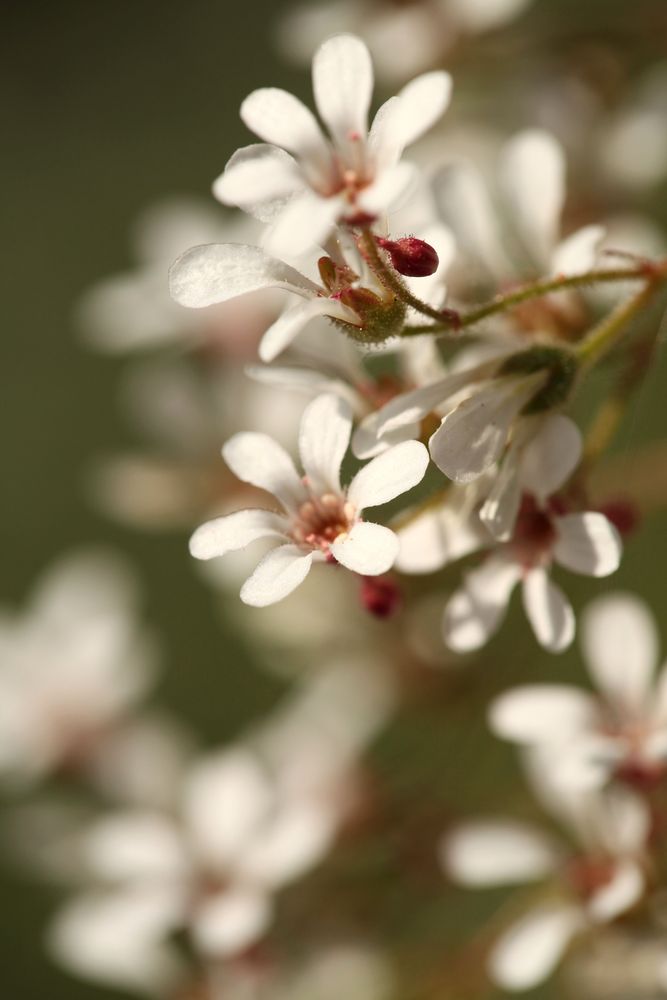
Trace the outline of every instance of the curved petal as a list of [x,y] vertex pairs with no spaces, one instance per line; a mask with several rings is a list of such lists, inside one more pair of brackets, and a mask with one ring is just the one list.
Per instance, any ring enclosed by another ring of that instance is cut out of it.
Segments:
[[378,412],[378,434],[383,435],[400,427],[420,421],[426,415],[460,391],[470,385],[496,367],[495,363],[486,364],[448,375],[433,382],[395,397],[382,407]]
[[642,870],[636,862],[629,860],[623,860],[616,866],[612,879],[600,889],[595,892],[588,901],[587,911],[591,919],[597,923],[605,923],[613,920],[630,909],[641,899],[646,887],[645,879]]
[[339,397],[332,394],[325,394],[317,397],[306,408],[301,419],[299,434],[299,451],[302,465],[312,491],[319,494],[330,493],[341,494],[340,469],[349,443],[352,425],[352,414],[349,405]]
[[554,275],[569,275],[583,273],[592,269],[595,264],[601,244],[606,234],[604,227],[597,225],[590,225],[580,229],[558,244],[553,255],[551,270]]
[[348,499],[358,511],[386,503],[416,486],[423,478],[429,463],[429,455],[424,445],[416,441],[405,441],[391,448],[374,458],[357,472],[349,485],[347,492]]
[[510,446],[502,461],[493,482],[491,489],[482,506],[479,513],[480,520],[495,539],[499,541],[508,541],[513,533],[521,502],[521,485],[519,481],[517,449]]
[[575,633],[575,618],[571,605],[560,589],[551,581],[547,572],[543,568],[531,570],[525,577],[523,584],[523,602],[525,611],[538,641],[544,648],[554,653],[561,652],[571,644]]
[[194,558],[205,560],[221,556],[228,552],[243,548],[257,539],[268,537],[287,538],[288,523],[285,518],[272,512],[259,509],[249,509],[239,511],[209,521],[200,526],[190,538],[189,551]]
[[374,523],[361,521],[356,523],[348,533],[339,536],[331,546],[331,552],[338,562],[354,572],[366,576],[379,575],[388,571],[394,563],[399,550],[399,542],[395,533],[388,528]]
[[439,508],[424,512],[398,531],[400,550],[395,566],[399,571],[414,574],[435,572],[444,566],[477,550],[488,542],[484,529],[478,525],[468,511],[458,511],[446,503]]
[[420,181],[420,172],[414,164],[403,161],[380,172],[374,181],[361,191],[357,203],[357,208],[372,215],[377,215],[400,209],[415,191]]
[[170,879],[185,875],[188,860],[184,843],[175,824],[158,813],[138,811],[118,813],[94,824],[84,839],[83,852],[86,863],[97,877],[110,880]]
[[279,88],[261,88],[251,93],[243,102],[240,110],[241,118],[248,128],[264,141],[284,149],[303,160],[311,159],[322,165],[326,164],[330,158],[330,150],[314,115],[300,100],[293,95]]
[[335,140],[344,147],[358,145],[365,142],[367,129],[367,120],[373,88],[373,69],[370,55],[366,46],[359,38],[349,34],[340,34],[329,39],[323,43],[315,54],[312,67],[313,89],[316,106],[319,113]]
[[314,801],[301,801],[297,799],[277,811],[244,853],[240,867],[243,876],[254,883],[274,888],[278,888],[298,878],[318,863],[328,851],[335,833],[334,810]]
[[560,144],[550,133],[539,130],[527,130],[516,135],[506,146],[500,163],[500,176],[513,221],[525,243],[527,249],[533,256],[536,264],[544,266],[549,263],[556,242],[565,195],[565,158]]
[[584,735],[591,731],[598,717],[597,707],[591,695],[581,689],[571,686],[552,684],[535,684],[518,687],[502,694],[492,702],[488,715],[489,726],[496,736],[525,745],[568,742],[574,737]]
[[247,482],[274,495],[288,511],[292,511],[308,498],[300,477],[291,458],[281,446],[267,435],[257,432],[242,432],[235,435],[225,443],[222,449],[223,458],[235,476],[243,482]]
[[296,193],[304,189],[304,183],[295,160],[283,150],[275,146],[256,144],[236,151],[227,164],[224,171],[213,183],[213,194],[223,204],[240,206],[263,221],[272,221],[275,214],[275,206],[281,207]]
[[651,696],[651,687],[658,656],[658,637],[655,622],[645,605],[632,594],[620,593],[602,597],[591,603],[584,612],[582,631],[582,645],[592,678],[601,691],[615,704],[623,709],[635,712],[648,707]]
[[520,578],[521,571],[518,565],[498,557],[488,559],[479,567],[466,574],[463,587],[452,596],[445,609],[443,621],[444,638],[447,645],[459,653],[477,649],[486,643],[499,627],[507,609],[512,590]]
[[449,105],[452,89],[452,77],[444,71],[435,71],[421,75],[407,84],[396,97],[392,98],[380,107],[374,119],[369,136],[369,147],[378,165],[385,166],[397,161],[405,148],[429,130],[444,113]]
[[502,988],[511,991],[519,991],[531,989],[547,979],[555,969],[572,939],[583,928],[583,918],[578,908],[553,904],[534,909],[502,936],[493,949],[489,961],[489,973],[494,982]]
[[172,298],[180,304],[192,308],[201,308],[228,300],[249,292],[271,287],[282,288],[301,295],[317,292],[317,286],[293,268],[271,256],[258,247],[241,244],[212,244],[194,247],[182,254],[172,265],[169,272],[169,288]]
[[622,554],[622,543],[618,531],[605,515],[597,512],[587,512],[580,514],[572,514],[552,519],[558,538],[553,548],[553,556],[556,562],[574,572],[595,577],[604,577],[618,570]]
[[540,831],[522,823],[500,819],[467,824],[456,830],[442,842],[440,854],[441,863],[446,872],[458,883],[472,887],[486,887],[508,885],[541,879],[553,871],[558,864],[559,856],[554,844]]
[[576,424],[567,417],[560,414],[551,414],[544,418],[538,431],[522,450],[520,460],[520,477],[523,488],[539,499],[545,500],[565,484],[580,461],[582,450],[582,436]]
[[483,178],[479,171],[469,163],[460,162],[446,165],[435,177],[435,195],[442,218],[452,228],[459,246],[473,261],[477,268],[481,267],[497,280],[505,279],[510,271],[510,265],[501,238],[496,209],[491,200]]
[[276,217],[272,225],[265,235],[263,242],[269,251],[282,255],[296,257],[325,242],[331,230],[344,207],[342,200],[336,195],[325,197],[309,190],[304,190],[288,202]]
[[269,362],[279,355],[298,335],[313,318],[324,316],[335,316],[349,321],[356,320],[356,316],[339,303],[329,299],[317,297],[300,303],[284,312],[265,332],[259,346],[259,356],[262,361]]
[[194,937],[197,944],[207,955],[220,957],[233,955],[247,948],[261,938],[269,926],[272,916],[273,910],[270,898],[266,892],[250,887],[233,886],[228,889],[206,899],[194,916],[192,927]]
[[242,587],[240,596],[243,602],[252,606],[261,607],[280,601],[300,585],[310,570],[314,555],[312,552],[305,554],[297,546],[287,545],[275,549],[268,553]]

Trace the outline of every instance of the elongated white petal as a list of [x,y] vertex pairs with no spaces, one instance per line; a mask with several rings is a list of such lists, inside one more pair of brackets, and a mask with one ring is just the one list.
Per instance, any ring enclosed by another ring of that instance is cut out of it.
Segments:
[[303,875],[323,858],[330,846],[335,832],[334,811],[323,803],[298,798],[293,802],[288,802],[272,816],[252,842],[248,844],[240,865],[241,874],[253,883],[276,889]]
[[477,267],[482,266],[489,274],[498,279],[502,279],[508,275],[510,269],[508,259],[501,239],[496,211],[487,191],[484,180],[479,171],[470,164],[463,162],[446,165],[435,178],[435,195],[443,219],[452,228],[458,244],[473,261]]
[[445,609],[443,621],[443,633],[446,644],[458,652],[470,651],[483,646],[499,627],[507,609],[512,590],[520,578],[521,570],[515,563],[497,557],[488,559],[479,567],[466,574],[463,587],[452,596]]
[[444,839],[440,852],[441,862],[446,872],[456,881],[467,886],[486,887],[526,882],[543,878],[556,868],[559,856],[554,844],[540,831],[522,823],[498,819],[466,824]]
[[500,458],[513,422],[523,407],[536,392],[543,378],[542,372],[530,376],[493,380],[465,399],[453,410],[444,417],[440,427],[430,438],[429,447],[434,462],[449,478],[462,483],[471,482],[485,472]]
[[309,109],[295,96],[278,88],[262,88],[251,93],[241,104],[241,118],[249,129],[266,142],[281,147],[301,159],[312,159],[322,164],[326,163],[330,155],[329,148],[315,117]]
[[261,607],[280,601],[299,586],[309,572],[313,559],[313,552],[305,554],[297,546],[287,545],[275,549],[268,553],[259,564],[253,574],[246,581],[241,590],[241,600],[245,603],[257,607]]
[[399,542],[395,533],[388,528],[371,522],[357,522],[348,533],[339,536],[331,546],[331,552],[338,562],[358,574],[372,576],[387,572],[393,564],[399,551]]
[[351,448],[354,455],[360,459],[370,459],[382,453],[392,446],[407,440],[417,439],[420,434],[421,423],[407,424],[380,436],[378,429],[380,419],[379,410],[364,417],[354,430],[351,441]]
[[186,873],[187,858],[183,841],[176,826],[158,813],[126,811],[112,816],[93,825],[84,840],[83,853],[86,863],[97,877],[110,880],[153,878],[160,879],[178,878]]
[[205,560],[221,556],[228,552],[243,548],[254,541],[264,537],[286,538],[288,523],[285,518],[272,512],[259,509],[247,509],[217,518],[203,524],[191,536],[189,546],[191,555],[196,558]]
[[524,489],[540,499],[546,499],[564,485],[578,464],[581,457],[582,447],[582,438],[578,427],[569,418],[559,414],[551,414],[544,418],[538,431],[522,450],[520,461],[520,479]]
[[312,70],[314,97],[319,114],[338,143],[346,147],[365,142],[368,112],[373,91],[373,70],[370,54],[362,40],[350,34],[340,34],[325,41],[314,56]]
[[581,514],[573,514],[555,518],[554,523],[559,538],[553,548],[553,554],[555,561],[574,572],[597,577],[603,577],[615,572],[620,563],[622,552],[622,544],[620,536],[616,528],[603,514],[596,512],[586,512]]
[[420,172],[414,164],[402,161],[380,172],[373,183],[369,184],[360,194],[358,200],[358,209],[373,215],[385,214],[391,211],[398,211],[412,195],[420,183]]
[[352,413],[347,403],[333,394],[320,395],[308,405],[302,416],[299,433],[299,451],[303,467],[312,491],[320,494],[327,493],[341,494],[340,469],[349,443],[352,425]]
[[306,492],[292,460],[285,450],[276,442],[267,435],[256,432],[242,432],[235,435],[224,444],[222,451],[224,460],[237,478],[272,493],[288,511],[292,511],[306,500]]
[[336,195],[326,198],[308,190],[304,190],[291,199],[278,214],[270,229],[266,232],[263,242],[269,252],[294,258],[304,253],[314,246],[324,243],[344,207],[342,200]]
[[193,308],[201,308],[228,300],[249,292],[271,287],[282,288],[301,295],[317,292],[317,287],[292,267],[267,254],[258,247],[232,243],[203,245],[191,248],[179,257],[172,266],[169,273],[169,284],[171,297],[179,304]]
[[489,963],[489,973],[496,984],[509,991],[521,991],[533,988],[548,978],[555,969],[572,939],[583,927],[583,918],[578,908],[554,904],[534,909],[505,933],[492,950]]
[[270,898],[267,893],[257,889],[243,886],[232,886],[231,888],[210,897],[200,906],[194,918],[192,927],[195,940],[199,948],[212,957],[233,955],[247,948],[259,940],[268,927],[272,916],[272,907]]
[[619,593],[599,598],[589,605],[584,614],[582,632],[582,643],[590,674],[599,688],[612,702],[626,711],[636,712],[648,707],[651,691],[651,686],[658,655],[658,637],[654,620],[643,603],[633,595]]
[[551,581],[547,572],[543,568],[531,570],[525,577],[523,584],[523,602],[525,611],[538,641],[543,647],[554,653],[563,651],[571,644],[575,633],[575,617],[571,606],[561,590]]
[[489,493],[480,510],[479,516],[481,521],[496,540],[507,541],[512,536],[521,502],[521,486],[518,473],[518,458],[517,449],[510,447],[501,464]]
[[286,311],[265,331],[259,346],[259,355],[262,361],[270,362],[284,350],[306,326],[314,318],[328,315],[341,317],[341,313],[346,320],[357,318],[344,308],[341,304],[327,298],[313,298],[299,303]]
[[591,225],[581,228],[557,245],[553,256],[551,270],[554,275],[571,275],[587,272],[594,266],[602,242],[605,236],[605,229],[597,225]]
[[528,130],[519,134],[509,142],[503,153],[500,170],[503,187],[510,208],[512,220],[537,264],[543,266],[549,262],[556,241],[565,194],[565,163],[563,151],[555,138],[549,133],[538,130]]
[[373,122],[369,137],[369,147],[379,166],[386,166],[397,161],[405,148],[430,129],[446,110],[451,99],[452,79],[447,72],[435,71],[421,75],[406,85],[397,96],[386,102],[378,111]]
[[483,365],[472,369],[448,375],[429,384],[397,396],[378,411],[378,434],[383,435],[403,426],[419,421],[436,407],[485,374],[493,366]]
[[400,550],[395,567],[402,572],[418,574],[434,572],[451,562],[464,557],[480,548],[488,542],[484,528],[466,511],[458,511],[445,503],[439,509],[425,511],[399,531]]
[[501,695],[491,704],[488,717],[490,727],[497,736],[522,744],[530,745],[547,742],[557,743],[566,742],[591,730],[596,722],[598,714],[594,699],[586,692],[576,687],[556,684],[532,684],[513,689]]
[[285,204],[286,200],[305,186],[295,161],[289,154],[275,146],[257,144],[237,151],[227,164],[224,171],[213,184],[213,195],[224,204],[240,206],[265,221],[270,221],[274,213],[270,207],[272,203]]
[[394,446],[382,454],[375,457],[356,474],[350,484],[347,493],[349,501],[359,510],[383,504],[410,490],[422,480],[429,463],[428,452],[424,445],[416,441],[406,441]]
[[590,918],[597,923],[603,923],[613,920],[634,906],[641,898],[645,889],[645,880],[642,870],[636,862],[629,860],[623,860],[616,866],[612,879],[606,884],[595,892],[589,900],[587,908]]

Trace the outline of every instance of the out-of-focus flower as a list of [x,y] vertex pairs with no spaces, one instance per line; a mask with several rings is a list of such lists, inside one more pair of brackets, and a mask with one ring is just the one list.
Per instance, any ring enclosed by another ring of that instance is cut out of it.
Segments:
[[552,973],[573,939],[589,929],[612,922],[640,902],[646,888],[644,859],[650,828],[649,813],[642,800],[622,788],[607,792],[573,792],[553,781],[551,758],[532,758],[530,767],[534,789],[579,845],[574,851],[540,830],[516,821],[491,820],[463,825],[444,840],[441,852],[442,864],[453,879],[466,886],[475,887],[510,885],[548,880],[544,899],[536,903],[502,935],[491,950],[488,967],[491,978],[505,990],[520,991],[535,987]]
[[[667,65],[663,62],[652,66],[640,79],[619,110],[602,122],[596,148],[600,157],[602,167],[613,181],[639,191],[663,182],[667,177],[667,134],[664,124],[667,113]],[[628,150],[633,150],[632,155],[628,155]]]
[[369,133],[367,122],[373,87],[373,68],[365,43],[351,35],[339,35],[325,41],[313,58],[313,88],[318,111],[330,134],[326,138],[313,114],[294,96],[275,87],[254,91],[243,103],[240,113],[246,125],[269,145],[254,145],[237,151],[214,186],[214,193],[224,202],[239,205],[270,224],[269,245],[279,253],[297,254],[325,241],[337,221],[370,223],[404,198],[414,179],[414,168],[400,160],[404,149],[430,128],[446,110],[451,92],[451,77],[440,70],[417,78],[378,110]]
[[192,537],[190,547],[195,558],[210,559],[241,548],[262,537],[275,538],[279,543],[261,562],[240,591],[243,602],[257,606],[273,603],[286,596],[304,580],[314,560],[333,560],[362,575],[377,575],[389,570],[398,552],[398,540],[391,529],[362,520],[361,513],[366,507],[382,505],[414,487],[423,478],[428,464],[428,452],[419,442],[405,441],[373,459],[356,474],[345,490],[340,485],[340,467],[350,439],[352,420],[350,408],[340,399],[330,394],[317,397],[305,410],[299,434],[299,448],[306,479],[301,479],[287,453],[268,436],[249,433],[236,435],[222,449],[226,461],[238,477],[274,494],[281,504],[285,513],[247,509],[203,524]]
[[150,686],[156,672],[154,641],[137,623],[135,584],[123,565],[110,556],[92,553],[70,557],[57,564],[40,582],[25,615],[4,614],[0,630],[0,774],[13,781],[33,781],[60,768],[87,768],[103,741],[114,736]]
[[559,770],[562,780],[599,786],[615,775],[641,787],[664,777],[667,761],[667,674],[653,675],[657,663],[658,645],[655,624],[644,605],[631,594],[616,594],[599,598],[587,608],[583,622],[583,645],[592,678],[600,693],[595,695],[574,686],[552,684],[524,686],[508,691],[494,702],[490,710],[490,726],[498,736],[529,746],[549,746],[558,751]]

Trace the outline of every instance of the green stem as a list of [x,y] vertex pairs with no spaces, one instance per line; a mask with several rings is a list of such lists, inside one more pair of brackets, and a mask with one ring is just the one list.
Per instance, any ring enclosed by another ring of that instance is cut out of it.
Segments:
[[648,281],[640,291],[622,303],[589,332],[574,350],[582,369],[590,368],[626,334],[629,323],[651,302],[661,286],[661,281],[655,279]]

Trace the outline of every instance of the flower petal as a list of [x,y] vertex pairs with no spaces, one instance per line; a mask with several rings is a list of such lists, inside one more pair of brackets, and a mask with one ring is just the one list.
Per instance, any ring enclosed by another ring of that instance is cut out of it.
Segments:
[[444,71],[434,71],[419,76],[406,85],[399,94],[382,105],[375,116],[369,135],[369,147],[378,164],[383,167],[397,162],[404,149],[429,130],[444,113],[449,105],[452,89],[452,77]]
[[533,684],[515,688],[506,692],[492,702],[488,716],[489,726],[496,736],[515,742],[528,745],[549,742],[566,742],[591,730],[598,716],[595,700],[586,692],[576,687],[556,684]]
[[370,55],[366,46],[359,38],[349,34],[340,34],[325,41],[315,54],[312,67],[313,89],[317,110],[337,143],[345,147],[353,147],[366,141],[367,119],[373,88],[373,69]]
[[305,501],[307,497],[303,484],[291,458],[281,446],[267,435],[256,432],[242,432],[235,435],[225,443],[222,449],[223,458],[235,476],[243,482],[247,482],[274,495],[288,511],[292,511]]
[[629,860],[622,860],[617,864],[612,879],[594,893],[588,901],[587,910],[591,919],[597,923],[605,923],[613,920],[630,909],[641,899],[646,887],[645,879],[642,870],[636,862]]
[[538,641],[543,647],[554,653],[562,651],[571,644],[575,633],[575,617],[571,606],[561,590],[551,581],[547,572],[541,568],[530,571],[525,577],[523,583],[523,602],[525,611]]
[[378,434],[383,435],[403,426],[419,421],[435,408],[476,380],[496,368],[495,363],[485,364],[450,375],[395,397],[378,410]]
[[601,244],[605,237],[605,229],[598,225],[590,225],[580,229],[558,244],[553,255],[551,271],[555,275],[570,275],[588,272],[595,264]]
[[485,531],[466,510],[460,511],[446,503],[437,509],[424,512],[398,531],[400,550],[395,567],[402,572],[414,574],[434,572],[446,565],[475,551],[488,542]]
[[182,254],[172,265],[169,272],[169,287],[172,298],[182,305],[194,308],[201,308],[234,298],[245,293],[271,287],[283,288],[301,295],[317,292],[317,287],[292,267],[272,257],[256,246],[230,243],[226,244],[212,244],[194,247]]
[[309,190],[304,190],[286,204],[264,236],[263,243],[269,251],[282,256],[296,257],[304,253],[314,246],[324,243],[344,207],[342,200],[337,195],[327,198]]
[[651,696],[651,685],[658,656],[658,636],[654,620],[642,601],[630,594],[619,593],[599,598],[588,606],[584,614],[582,633],[582,645],[592,678],[601,691],[616,705],[627,711],[637,712],[649,707]]
[[416,486],[423,478],[429,463],[428,452],[424,445],[416,441],[405,441],[391,448],[374,458],[357,472],[347,490],[348,499],[358,511],[386,503]]
[[517,449],[510,445],[494,479],[492,487],[479,512],[479,518],[486,528],[497,541],[508,541],[513,533],[521,501],[521,485],[519,481]]
[[239,511],[204,523],[192,535],[189,543],[190,553],[194,558],[208,560],[245,547],[256,540],[265,537],[279,537],[286,538],[288,525],[286,518],[272,512],[259,509],[250,509]]
[[276,207],[281,208],[297,192],[303,190],[304,184],[294,159],[282,149],[271,145],[256,144],[236,151],[227,164],[224,171],[213,184],[213,194],[223,204],[240,206],[262,221],[269,222],[275,217]]
[[184,875],[187,869],[187,858],[184,845],[176,826],[158,813],[137,810],[115,814],[94,824],[84,838],[83,851],[85,863],[97,877],[108,880],[170,879]]
[[371,522],[360,522],[356,523],[348,533],[339,536],[331,546],[331,552],[338,562],[358,574],[372,576],[387,572],[393,564],[399,551],[399,542],[395,533],[388,528]]
[[507,256],[501,239],[496,210],[487,191],[483,177],[475,167],[465,161],[446,165],[437,175],[434,182],[436,199],[443,219],[452,228],[458,244],[468,257],[472,258],[477,269],[482,268],[495,278],[501,280],[507,277],[510,269]]
[[521,569],[516,563],[492,556],[479,567],[466,574],[463,587],[451,597],[445,609],[443,623],[444,639],[448,646],[458,652],[470,651],[483,646],[498,628],[506,612],[512,591],[521,576]]
[[539,130],[528,130],[518,134],[506,145],[502,158],[500,169],[502,183],[513,220],[536,264],[542,266],[549,262],[557,237],[565,194],[565,160],[561,146],[550,133]]
[[326,140],[314,115],[300,100],[293,95],[279,88],[261,88],[251,93],[242,103],[240,113],[243,121],[249,129],[266,142],[284,149],[303,160],[312,160],[321,165],[326,164],[330,158],[330,151]]
[[595,511],[554,518],[553,522],[559,538],[553,548],[553,556],[556,562],[574,572],[596,577],[604,577],[618,570],[622,554],[622,542],[616,527],[602,514]]
[[340,477],[340,469],[349,443],[352,425],[352,413],[347,403],[333,394],[325,394],[317,397],[306,408],[302,416],[299,433],[299,452],[310,490],[318,494],[333,493],[337,495],[341,494]]
[[257,607],[261,607],[280,601],[300,585],[310,570],[314,555],[312,552],[305,554],[297,546],[287,545],[272,550],[264,557],[252,575],[246,581],[241,590],[241,600],[245,603]]
[[372,215],[377,215],[400,209],[412,195],[420,183],[420,172],[414,164],[403,161],[382,171],[373,182],[360,192],[357,209]]
[[519,991],[531,989],[547,979],[555,969],[574,935],[583,928],[583,918],[578,908],[555,904],[545,905],[532,910],[521,920],[512,926],[500,939],[492,950],[489,965],[490,976],[501,988],[512,991]]
[[503,820],[490,820],[481,822],[466,824],[444,839],[440,853],[441,862],[446,872],[458,883],[472,887],[487,887],[512,884],[541,879],[556,869],[559,856],[554,845],[542,832],[522,823]]
[[322,859],[331,845],[335,832],[335,811],[323,802],[302,800],[297,797],[294,802],[288,802],[274,814],[245,852],[240,867],[243,877],[256,884],[277,888],[287,884],[304,874]]
[[561,414],[551,414],[544,418],[537,432],[522,450],[520,460],[520,476],[522,487],[539,499],[545,500],[558,490],[568,479],[580,461],[582,450],[582,439],[580,431],[574,422]]
[[249,887],[233,886],[229,889],[208,898],[199,908],[194,918],[192,928],[196,944],[209,956],[224,956],[233,955],[247,948],[262,937],[269,925],[272,915],[272,907],[270,898],[266,892]]
[[259,355],[262,361],[269,362],[279,355],[298,335],[312,319],[322,316],[334,316],[349,321],[356,320],[356,316],[339,303],[327,298],[313,298],[298,304],[282,313],[280,317],[267,329],[262,338],[259,347]]

